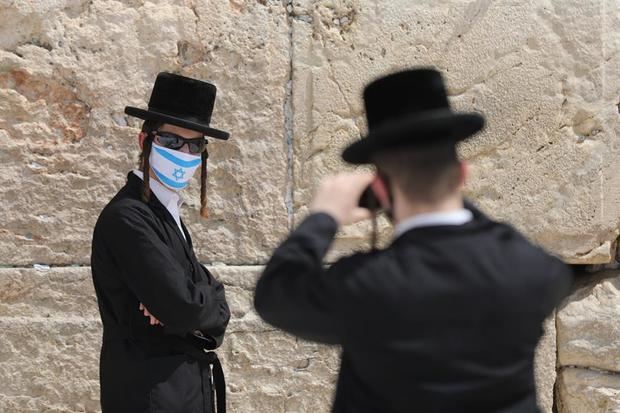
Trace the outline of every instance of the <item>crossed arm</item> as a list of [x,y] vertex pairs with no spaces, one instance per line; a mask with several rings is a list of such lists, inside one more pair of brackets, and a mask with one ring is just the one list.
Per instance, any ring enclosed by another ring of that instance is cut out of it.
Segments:
[[216,280],[205,270],[206,279],[195,283],[191,277],[185,275],[185,270],[172,254],[168,245],[164,243],[163,238],[152,222],[152,218],[146,208],[131,207],[123,209],[121,213],[111,214],[102,227],[108,235],[104,238],[111,241],[106,246],[112,258],[117,264],[120,276],[140,302],[135,309],[143,312],[149,318],[152,325],[161,325],[167,334],[174,334],[182,336],[197,330],[216,338],[223,335],[230,316],[223,285]]

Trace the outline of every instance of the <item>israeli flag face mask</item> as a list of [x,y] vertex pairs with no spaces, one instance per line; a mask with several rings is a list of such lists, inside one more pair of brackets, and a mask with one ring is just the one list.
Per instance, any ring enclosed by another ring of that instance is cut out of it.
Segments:
[[179,191],[185,188],[188,184],[195,171],[201,165],[201,156],[187,153],[163,147],[153,142],[152,149],[149,159],[150,165],[154,173],[162,184],[174,191]]

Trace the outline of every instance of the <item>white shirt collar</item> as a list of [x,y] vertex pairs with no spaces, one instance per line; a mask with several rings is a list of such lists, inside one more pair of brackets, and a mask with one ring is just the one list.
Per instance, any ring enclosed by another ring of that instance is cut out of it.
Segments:
[[436,212],[419,214],[406,219],[397,224],[394,231],[394,238],[396,238],[403,234],[403,233],[415,228],[431,226],[454,225],[462,225],[473,220],[473,214],[469,209],[461,208],[463,209],[445,212]]
[[[149,187],[153,193],[162,204],[170,213],[177,224],[183,235],[185,237],[180,221],[180,208],[184,201],[182,197],[176,192],[169,189],[155,179],[150,178],[149,181]],[[133,173],[143,180],[143,173],[139,170],[133,170]]]

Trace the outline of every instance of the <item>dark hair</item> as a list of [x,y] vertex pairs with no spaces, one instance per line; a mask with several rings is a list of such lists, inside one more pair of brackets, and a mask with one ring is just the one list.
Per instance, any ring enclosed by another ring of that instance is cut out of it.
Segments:
[[143,144],[142,150],[139,156],[140,167],[143,173],[143,179],[142,200],[147,203],[150,201],[150,168],[149,161],[153,139],[153,132],[157,131],[164,123],[147,119],[143,124],[141,130],[146,135]]
[[[147,120],[142,123],[141,132],[145,133],[146,137],[152,139],[152,132],[155,132],[165,124],[162,122],[155,121]],[[139,165],[142,170],[143,162],[146,157],[148,161],[148,156],[146,153],[145,147],[143,147],[141,152],[139,155]]]
[[389,181],[398,187],[409,201],[415,201],[427,203],[435,203],[443,199],[457,189],[461,181],[461,170],[456,148],[452,145],[444,145],[408,149],[388,150],[377,153],[373,158],[373,162],[377,167],[379,172],[387,177]]
[[202,159],[201,166],[201,174],[200,178],[201,182],[200,197],[201,206],[200,211],[200,215],[205,218],[208,218],[208,213],[206,192],[207,170],[207,165],[208,153],[206,147],[201,155]]
[[[153,132],[157,131],[165,123],[151,120],[146,120],[143,124],[141,130],[146,136],[144,140],[143,147],[139,157],[139,161],[140,167],[143,173],[143,181],[142,200],[147,203],[150,201],[150,170],[149,160],[152,147],[153,137]],[[208,218],[208,213],[206,192],[207,170],[207,165],[208,153],[206,149],[201,153],[201,170],[200,183],[201,181],[200,198],[201,204],[200,213],[204,218]]]

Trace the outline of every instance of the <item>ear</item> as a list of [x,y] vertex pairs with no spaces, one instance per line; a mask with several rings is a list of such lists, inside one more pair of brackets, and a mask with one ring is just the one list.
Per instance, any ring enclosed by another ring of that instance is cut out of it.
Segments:
[[141,150],[143,150],[144,142],[144,141],[146,137],[146,133],[144,132],[140,132],[138,136],[139,144]]
[[462,187],[464,186],[467,180],[469,173],[469,166],[467,162],[465,161],[460,161],[460,179],[459,186]]
[[377,175],[370,185],[381,206],[384,210],[388,210],[392,207],[389,194],[390,192],[389,185],[386,178],[380,175]]

